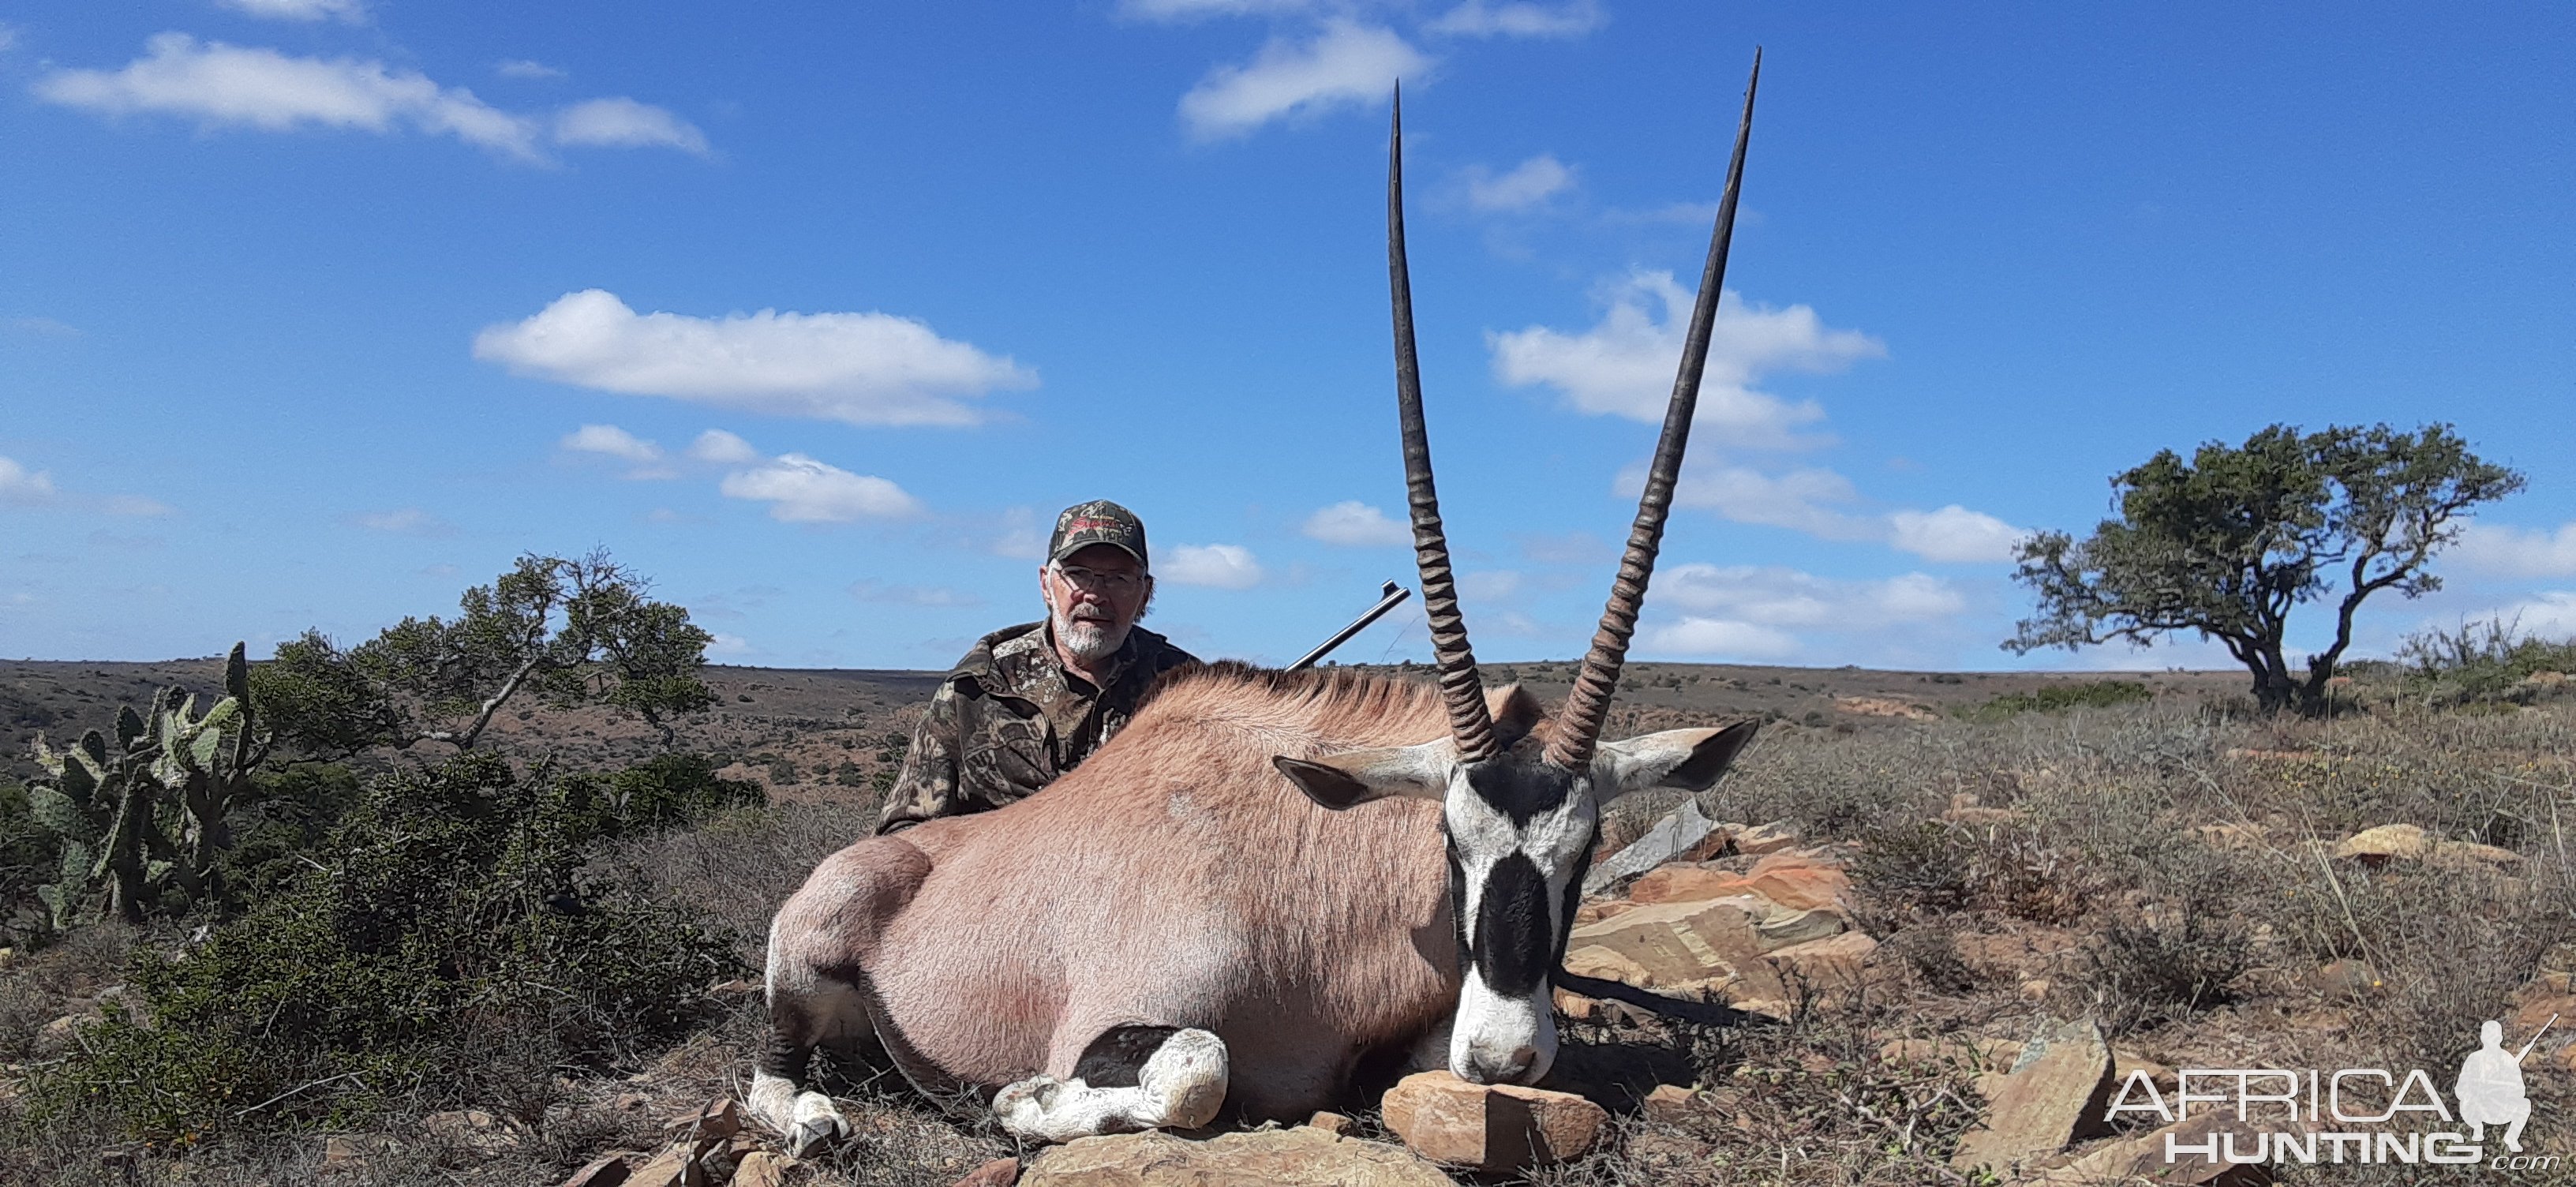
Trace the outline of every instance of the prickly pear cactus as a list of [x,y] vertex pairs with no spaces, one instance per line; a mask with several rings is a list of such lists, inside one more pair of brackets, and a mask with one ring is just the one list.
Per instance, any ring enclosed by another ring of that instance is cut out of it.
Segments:
[[227,660],[227,695],[200,717],[193,714],[195,698],[173,687],[158,693],[148,714],[120,707],[113,742],[99,730],[86,731],[71,749],[57,754],[39,736],[34,754],[46,774],[28,788],[32,816],[60,839],[61,857],[56,880],[36,889],[58,929],[67,929],[111,913],[139,922],[175,885],[192,903],[218,900],[216,855],[230,844],[225,818],[251,789],[250,776],[268,747],[250,715],[245,647],[237,643]]

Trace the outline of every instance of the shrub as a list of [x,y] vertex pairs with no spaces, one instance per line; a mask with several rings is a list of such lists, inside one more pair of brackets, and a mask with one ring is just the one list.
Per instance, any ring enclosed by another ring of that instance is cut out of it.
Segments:
[[625,781],[623,803],[656,820],[704,789],[653,765],[610,779],[515,777],[505,760],[469,752],[431,770],[385,774],[367,782],[362,801],[331,830],[314,866],[192,949],[139,955],[128,982],[144,1006],[140,1017],[115,1009],[84,1033],[83,1051],[32,1079],[38,1113],[83,1109],[137,1137],[188,1143],[227,1127],[347,1121],[388,1107],[506,1102],[558,1066],[602,1065],[639,1043],[679,1034],[696,1020],[708,981],[739,971],[728,938],[633,886],[581,873],[588,843],[636,824],[602,798]]
[[2405,667],[2404,685],[2409,692],[2439,706],[2537,700],[2546,690],[2531,679],[2542,672],[2576,673],[2576,640],[2552,641],[2523,633],[2517,625],[2490,620],[2464,623],[2454,630],[2430,629],[2407,637],[2397,652]]
[[2153,694],[2144,683],[2121,680],[2103,680],[2069,684],[2051,684],[2032,692],[2001,694],[1978,706],[1965,710],[1963,715],[1980,722],[1996,722],[2027,712],[2060,712],[2081,708],[2105,708],[2152,699]]

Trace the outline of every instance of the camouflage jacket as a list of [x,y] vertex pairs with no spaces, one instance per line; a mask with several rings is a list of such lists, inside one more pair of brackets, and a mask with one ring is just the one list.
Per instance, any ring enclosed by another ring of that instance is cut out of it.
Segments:
[[1052,645],[1044,621],[1006,628],[981,638],[935,691],[887,799],[877,832],[883,833],[933,818],[990,810],[1028,796],[1084,760],[1128,722],[1143,694],[1165,670],[1199,661],[1158,634],[1135,627],[1116,658],[1108,688],[1101,689],[1066,671]]

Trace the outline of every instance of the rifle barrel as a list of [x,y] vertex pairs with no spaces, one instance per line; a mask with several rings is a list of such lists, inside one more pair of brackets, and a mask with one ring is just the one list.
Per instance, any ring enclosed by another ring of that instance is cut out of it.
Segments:
[[1309,668],[1336,648],[1373,623],[1408,597],[1412,591],[1388,580],[1382,587],[1380,600],[1358,618],[1288,667],[1292,671]]

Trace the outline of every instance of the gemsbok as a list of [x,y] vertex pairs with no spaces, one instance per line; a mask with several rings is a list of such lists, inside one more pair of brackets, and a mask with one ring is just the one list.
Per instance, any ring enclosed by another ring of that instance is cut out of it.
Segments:
[[748,1101],[799,1152],[849,1132],[833,1101],[807,1083],[814,1048],[878,1047],[919,1090],[984,1098],[1009,1132],[1039,1142],[1145,1128],[1302,1116],[1333,1103],[1363,1060],[1403,1058],[1480,1083],[1532,1083],[1548,1072],[1558,1047],[1550,997],[1604,803],[1642,787],[1708,788],[1753,735],[1753,722],[1598,742],[1658,550],[1689,433],[1728,253],[1760,66],[1758,52],[1676,382],[1628,543],[1599,628],[1565,705],[1552,719],[1519,687],[1483,690],[1456,596],[1423,420],[1404,237],[1399,96],[1389,150],[1389,256],[1402,454],[1438,687],[1342,670],[1281,672],[1223,663],[1173,673],[1112,743],[1040,793],[1003,808],[861,841],[826,859],[774,918],[766,967],[772,1032]]

